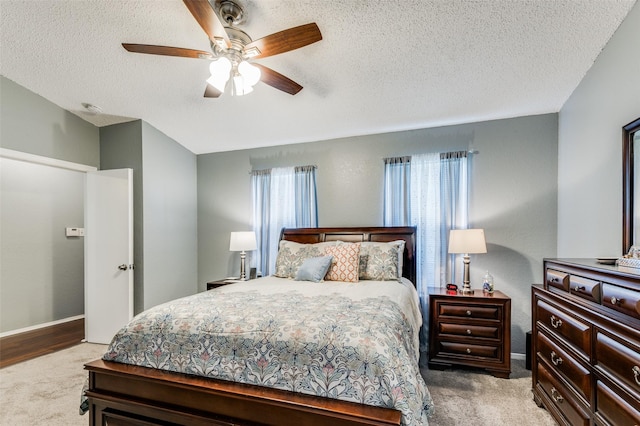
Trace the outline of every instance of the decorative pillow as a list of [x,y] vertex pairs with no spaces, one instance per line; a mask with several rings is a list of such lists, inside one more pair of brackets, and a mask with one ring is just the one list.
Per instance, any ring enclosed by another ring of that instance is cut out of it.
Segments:
[[331,264],[333,257],[331,256],[324,256],[320,257],[314,257],[306,259],[299,268],[295,276],[295,280],[300,281],[307,281],[318,282],[323,281],[326,274]]
[[380,281],[391,280],[399,280],[402,276],[402,266],[405,244],[404,239],[391,242],[365,242],[361,243],[359,267],[359,278],[365,280],[376,280]]
[[306,259],[314,257],[320,257],[325,255],[325,248],[329,246],[334,246],[336,242],[327,242],[311,244],[304,244],[285,240],[281,240],[279,244],[279,250],[276,259],[275,271],[274,276],[285,278],[295,278],[297,271]]
[[339,245],[327,247],[325,249],[325,254],[333,256],[333,260],[325,278],[326,280],[350,282],[357,282],[359,278],[358,267],[359,269],[359,256],[361,243],[344,243]]

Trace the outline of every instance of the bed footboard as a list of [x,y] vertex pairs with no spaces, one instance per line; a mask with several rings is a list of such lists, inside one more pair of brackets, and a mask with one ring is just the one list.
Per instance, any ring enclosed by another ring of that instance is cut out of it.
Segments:
[[351,425],[400,425],[401,413],[396,410],[254,386],[104,361],[97,360],[84,365],[89,373],[89,387],[86,393],[89,403],[90,426],[105,425],[113,426],[130,425],[328,425],[342,426]]

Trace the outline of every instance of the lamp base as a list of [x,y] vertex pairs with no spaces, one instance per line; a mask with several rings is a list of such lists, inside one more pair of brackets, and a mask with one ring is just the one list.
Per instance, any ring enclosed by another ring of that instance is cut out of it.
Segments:
[[461,290],[459,291],[463,294],[470,294],[474,293],[474,290],[468,285],[470,284],[465,284]]

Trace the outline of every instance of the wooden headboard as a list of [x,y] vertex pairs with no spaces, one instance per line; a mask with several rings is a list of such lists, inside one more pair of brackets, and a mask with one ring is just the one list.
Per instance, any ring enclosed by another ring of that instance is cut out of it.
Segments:
[[416,285],[416,265],[415,258],[416,252],[415,239],[416,227],[333,227],[329,228],[283,228],[279,239],[308,244],[329,241],[362,242],[362,241],[383,242],[387,242],[401,240],[405,240],[405,249],[403,261],[403,276]]

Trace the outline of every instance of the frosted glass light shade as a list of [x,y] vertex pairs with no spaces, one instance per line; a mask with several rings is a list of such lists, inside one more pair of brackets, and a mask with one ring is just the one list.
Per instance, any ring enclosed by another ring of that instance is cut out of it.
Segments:
[[260,81],[261,75],[261,70],[257,67],[243,60],[238,66],[238,71],[242,76],[244,80],[244,84],[252,87]]
[[217,60],[211,62],[210,67],[211,76],[207,79],[207,83],[214,87],[221,92],[225,92],[224,91],[226,84],[229,79],[232,66],[231,62],[226,57],[222,57]]
[[449,236],[449,241],[448,252],[451,253],[472,254],[477,253],[487,253],[485,237],[483,229],[465,229],[463,230],[451,230]]
[[255,233],[252,231],[247,232],[231,232],[229,251],[251,251],[257,249],[257,245]]

